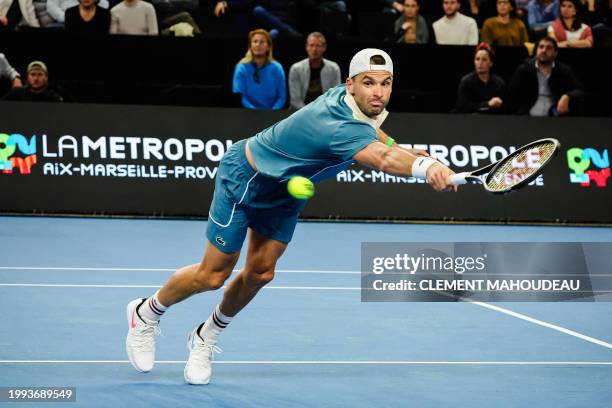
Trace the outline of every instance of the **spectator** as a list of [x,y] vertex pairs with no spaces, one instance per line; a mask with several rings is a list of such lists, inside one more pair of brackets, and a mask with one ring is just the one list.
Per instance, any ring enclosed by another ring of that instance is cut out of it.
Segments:
[[67,9],[65,13],[65,31],[77,34],[108,34],[110,29],[110,22],[111,20],[110,13],[106,8],[98,7],[97,0],[79,0],[79,5]]
[[476,21],[472,18],[459,13],[460,3],[458,0],[443,0],[443,7],[445,16],[434,22],[433,27],[437,44],[447,45],[476,45],[478,42],[478,30]]
[[529,29],[537,35],[547,29],[551,22],[559,18],[559,0],[530,0],[527,6],[527,20]]
[[36,15],[32,0],[0,0],[0,32],[5,31],[12,31],[20,25],[23,25],[33,27],[40,27],[40,24]]
[[582,96],[581,85],[574,75],[570,67],[555,60],[558,52],[557,42],[552,37],[541,37],[536,45],[536,57],[527,60],[517,68],[511,81],[510,90],[517,114],[528,114],[532,116],[550,116],[567,115],[570,111],[570,101],[575,109],[577,100]]
[[[65,21],[65,12],[70,8],[74,7],[79,6],[79,0],[47,0],[47,11],[52,18],[57,22],[63,24]],[[99,0],[97,6],[107,9],[109,8],[108,0]]]
[[110,34],[117,34],[146,35],[158,35],[158,30],[157,17],[154,7],[149,3],[142,0],[123,0],[111,9],[111,21]]
[[497,17],[492,17],[486,20],[481,31],[481,41],[500,46],[521,46],[528,41],[528,36],[526,28],[523,22],[519,19],[515,17],[515,0],[497,0]]
[[22,83],[21,78],[19,72],[12,67],[9,62],[6,58],[4,54],[0,53],[0,79],[8,79],[11,83],[11,88],[18,88],[22,87]]
[[15,88],[8,93],[3,99],[5,100],[22,101],[58,102],[63,100],[61,96],[48,87],[48,73],[46,65],[40,61],[32,61],[27,68],[27,83],[25,87]]
[[245,56],[235,67],[233,82],[233,93],[241,95],[242,106],[251,109],[280,109],[284,107],[286,100],[286,91],[285,76],[282,66],[273,59],[273,43],[270,35],[266,30],[257,29],[249,32],[249,47]]
[[490,45],[486,43],[480,43],[476,49],[474,57],[474,63],[475,71],[463,77],[460,82],[458,89],[457,105],[454,111],[464,113],[497,113],[501,112],[504,103],[503,98],[505,86],[503,79],[498,76],[490,73],[493,65],[494,52]]
[[280,0],[268,0],[244,1],[237,0],[235,1],[220,1],[216,3],[214,14],[218,17],[225,13],[233,8],[246,9],[250,9],[253,18],[257,24],[267,29],[272,38],[277,38],[281,35],[289,37],[299,38],[303,38],[302,34],[296,29],[297,25],[297,6],[294,1]]
[[593,35],[590,27],[582,22],[581,18],[577,14],[579,3],[575,0],[561,0],[560,10],[561,18],[552,22],[548,29],[548,35],[557,41],[559,48],[591,48],[593,45]]
[[299,109],[312,101],[332,87],[341,83],[341,74],[340,69],[337,63],[323,58],[326,48],[326,40],[323,34],[319,32],[313,32],[307,37],[306,46],[306,50],[308,57],[292,65],[289,72],[289,81],[290,104],[292,108]]
[[394,32],[399,43],[418,44],[427,44],[430,40],[430,31],[427,22],[423,16],[419,14],[420,8],[419,0],[405,0],[403,7],[403,14],[395,21],[395,28]]

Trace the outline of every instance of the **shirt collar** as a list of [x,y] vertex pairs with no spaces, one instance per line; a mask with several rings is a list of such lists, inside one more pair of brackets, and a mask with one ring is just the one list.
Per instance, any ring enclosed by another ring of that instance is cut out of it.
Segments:
[[[536,69],[540,70],[539,69],[539,65],[537,59],[535,59],[535,65]],[[555,66],[555,61],[553,61],[552,63],[552,67],[554,70]]]
[[345,103],[349,106],[353,114],[353,118],[362,121],[371,125],[374,129],[378,129],[382,124],[388,115],[389,112],[385,109],[375,118],[371,118],[364,114],[358,106],[353,96],[349,93],[347,89],[344,99]]

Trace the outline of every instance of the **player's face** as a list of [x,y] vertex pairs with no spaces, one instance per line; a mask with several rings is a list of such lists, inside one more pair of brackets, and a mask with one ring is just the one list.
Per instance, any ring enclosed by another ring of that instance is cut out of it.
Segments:
[[256,34],[252,37],[250,45],[253,56],[258,57],[265,57],[267,54],[269,49],[269,45],[265,36],[261,34]]
[[443,2],[443,6],[444,12],[446,16],[451,17],[455,15],[459,9],[460,7],[460,3],[456,0],[444,0]]
[[47,86],[48,79],[47,75],[44,71],[37,69],[32,69],[28,74],[28,83],[31,88],[36,91],[43,89]]
[[361,111],[368,117],[375,117],[381,113],[385,108],[389,101],[392,90],[392,77],[389,72],[383,71],[368,71],[347,80],[347,89],[354,98]]
[[477,74],[484,74],[488,73],[493,65],[488,52],[484,50],[481,50],[476,53],[474,61],[475,70]]
[[309,59],[313,60],[317,60],[322,58],[326,50],[326,43],[320,37],[310,36],[307,41],[306,48],[307,53]]
[[419,10],[419,6],[416,0],[406,0],[404,3],[404,14],[406,18],[410,18],[410,19],[414,18],[417,14]]

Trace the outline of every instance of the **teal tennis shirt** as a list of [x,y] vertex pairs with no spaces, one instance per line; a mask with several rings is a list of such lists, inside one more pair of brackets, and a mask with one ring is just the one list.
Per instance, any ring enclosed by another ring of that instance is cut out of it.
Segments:
[[248,139],[248,144],[255,164],[260,174],[270,177],[285,180],[296,175],[307,177],[316,182],[332,177],[352,164],[354,155],[371,143],[377,140],[376,129],[387,115],[386,111],[380,114],[378,120],[369,119],[358,109],[351,95],[346,98],[346,86],[342,84],[329,90],[314,101],[290,116]]

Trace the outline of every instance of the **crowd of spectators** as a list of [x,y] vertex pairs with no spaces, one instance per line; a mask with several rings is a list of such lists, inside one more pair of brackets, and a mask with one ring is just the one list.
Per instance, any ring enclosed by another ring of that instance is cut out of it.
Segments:
[[[327,35],[339,36],[353,34],[359,35],[358,18],[363,3],[348,0],[97,0],[0,0],[0,32],[24,29],[60,29],[81,34],[86,33],[193,36],[207,30],[209,26],[225,26],[234,32],[245,34],[255,28],[262,28],[268,31],[273,39],[284,37],[303,38],[307,32],[320,31]],[[545,34],[556,38],[560,46],[590,47],[597,44],[597,38],[611,39],[612,2],[608,0],[436,0],[421,4],[421,0],[376,0],[369,3],[386,27],[384,39],[395,42],[475,45],[482,40],[496,46],[514,46],[536,41]],[[375,25],[375,22],[366,21],[365,25]]]
[[[612,0],[466,0],[438,0],[442,13],[432,18],[434,10],[430,3],[424,10],[420,0],[378,0],[379,13],[391,22],[385,41],[408,44],[477,45],[474,55],[474,70],[459,81],[455,111],[467,113],[516,113],[536,116],[573,114],[580,112],[581,86],[569,67],[555,60],[559,48],[589,48],[597,44],[594,33],[610,33],[610,12]],[[249,31],[246,55],[235,66],[231,90],[245,109],[299,109],[342,81],[339,64],[324,57],[327,49],[326,33],[336,36],[346,34],[353,18],[344,0],[227,0],[212,3],[211,18],[222,19],[231,14],[236,24],[243,24],[239,31],[247,30],[254,25],[261,28]],[[40,1],[37,6],[30,0],[0,0],[0,30],[15,30],[21,27],[61,27],[72,33],[148,35],[197,35],[203,31],[189,12],[154,1],[137,0],[62,0],[46,0],[46,11],[53,20],[53,24],[41,24],[39,17]],[[12,89],[4,99],[57,101],[63,98],[48,88],[48,70],[43,61],[33,61],[27,68],[27,79],[23,80],[0,53],[0,77],[10,81]],[[492,73],[495,56],[494,47],[525,46],[535,55],[518,67],[508,85],[498,76]],[[286,37],[305,41],[306,58],[292,65],[285,75],[284,67],[273,57],[273,41]],[[305,13],[316,30],[304,36],[300,13]]]

